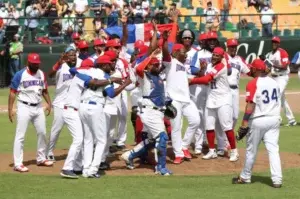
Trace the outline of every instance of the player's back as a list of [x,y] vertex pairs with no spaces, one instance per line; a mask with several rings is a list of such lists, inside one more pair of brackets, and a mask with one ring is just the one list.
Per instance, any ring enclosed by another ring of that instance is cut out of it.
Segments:
[[252,118],[263,116],[280,116],[281,104],[281,95],[280,91],[279,86],[275,80],[267,76],[268,77],[259,77],[252,80],[248,83],[247,87],[250,86],[255,88],[252,88],[257,90],[254,92],[253,101],[256,105]]

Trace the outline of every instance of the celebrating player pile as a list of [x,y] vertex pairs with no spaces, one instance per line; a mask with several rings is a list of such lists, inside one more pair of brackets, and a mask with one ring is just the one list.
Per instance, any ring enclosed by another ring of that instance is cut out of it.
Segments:
[[[250,69],[242,57],[237,55],[238,43],[237,39],[228,39],[226,43],[228,49],[227,53],[219,44],[218,37],[214,31],[199,35],[199,49],[193,48],[193,43],[196,37],[192,31],[187,29],[178,32],[177,22],[178,14],[173,15],[173,26],[171,30],[161,32],[159,38],[156,22],[152,21],[153,31],[149,46],[144,41],[138,40],[134,45],[135,49],[133,55],[127,54],[127,42],[128,34],[126,17],[122,17],[123,30],[122,41],[120,36],[112,34],[107,41],[97,39],[93,42],[95,53],[89,56],[87,42],[80,40],[79,35],[74,35],[74,44],[68,47],[49,73],[50,78],[55,77],[56,83],[55,97],[53,101],[54,115],[48,148],[46,144],[46,136],[45,118],[41,102],[43,96],[47,103],[46,110],[51,111],[51,102],[47,90],[46,75],[39,69],[40,59],[38,54],[29,54],[26,68],[18,72],[12,80],[9,98],[9,118],[13,123],[13,103],[18,93],[16,136],[14,146],[14,171],[27,172],[28,168],[23,165],[23,143],[28,122],[32,121],[37,130],[38,142],[37,166],[52,166],[55,161],[54,149],[63,125],[66,124],[72,137],[72,142],[64,165],[60,173],[62,177],[77,179],[79,174],[87,178],[99,178],[99,169],[110,169],[109,158],[118,150],[123,151],[121,157],[125,162],[127,169],[135,169],[134,158],[140,158],[143,163],[149,163],[149,151],[154,150],[155,162],[154,172],[166,176],[173,174],[167,167],[167,144],[170,137],[174,155],[173,164],[180,164],[186,160],[191,161],[190,145],[194,142],[194,154],[201,155],[203,146],[207,141],[209,148],[209,152],[201,157],[205,160],[215,159],[219,156],[225,157],[225,150],[230,150],[229,157],[230,164],[234,164],[240,158],[235,141],[247,136],[247,149],[245,166],[239,177],[233,179],[233,183],[242,184],[251,182],[251,173],[259,143],[263,140],[269,153],[273,185],[277,188],[282,185],[282,177],[278,146],[281,102],[286,111],[290,126],[295,126],[296,122],[284,97],[284,92],[288,79],[288,57],[286,52],[279,47],[280,39],[276,37],[272,39],[273,49],[268,59],[254,60]],[[246,108],[242,124],[236,137],[234,130],[239,111],[239,82],[241,74],[246,74],[255,78],[247,84]],[[127,136],[127,117],[128,105],[127,92],[130,92],[132,111],[131,121],[134,127],[136,146],[130,150],[126,148],[125,143]],[[182,116],[186,117],[188,126],[182,138]],[[267,75],[271,71],[272,78]],[[214,145],[217,136],[217,146]]]

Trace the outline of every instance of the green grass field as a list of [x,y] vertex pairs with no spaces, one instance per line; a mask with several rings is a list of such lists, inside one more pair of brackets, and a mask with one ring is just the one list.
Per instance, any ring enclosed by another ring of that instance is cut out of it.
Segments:
[[[11,174],[0,172],[0,199],[23,199],[43,198],[47,199],[70,198],[74,199],[99,198],[135,198],[139,199],[146,198],[205,198],[248,198],[246,199],[278,198],[295,199],[300,198],[300,164],[298,169],[288,169],[283,171],[284,180],[283,178],[284,186],[280,189],[275,189],[270,187],[271,182],[269,176],[269,171],[261,173],[255,173],[252,179],[253,183],[249,185],[231,185],[231,178],[236,176],[223,174],[221,170],[219,176],[172,176],[168,177],[156,176],[104,176],[99,179],[86,179],[72,180],[62,179],[59,175],[45,176],[15,173]],[[300,126],[290,128],[286,127],[281,127],[280,143],[281,151],[299,153],[300,151]],[[14,137],[15,124],[10,124],[6,112],[0,115],[1,136],[0,143],[0,149],[1,153],[12,153],[12,145]],[[35,151],[36,147],[36,137],[34,129],[31,125],[28,129],[25,141],[25,151]],[[61,134],[57,147],[60,149],[68,148],[70,144],[70,136],[66,127]],[[298,78],[292,77],[288,86],[288,91],[300,91]],[[4,89],[0,91],[0,105],[6,105],[8,90]],[[128,125],[128,143],[133,144],[133,135],[131,125]],[[52,114],[47,120],[47,130],[50,131],[52,120]],[[241,88],[244,88],[247,80],[243,79],[241,83]],[[296,114],[297,121],[300,121],[300,114]],[[245,143],[239,143],[240,148],[245,146]],[[53,93],[53,88],[51,88],[51,93]],[[263,146],[260,150],[264,150]]]

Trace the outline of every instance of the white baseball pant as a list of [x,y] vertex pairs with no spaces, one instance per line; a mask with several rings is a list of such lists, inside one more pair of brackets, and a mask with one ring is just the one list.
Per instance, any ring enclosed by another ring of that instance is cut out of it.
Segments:
[[125,145],[125,144],[127,137],[127,124],[128,106],[128,100],[127,91],[124,91],[120,94],[122,95],[121,100],[121,108],[120,113],[118,117],[118,133],[116,137],[116,143],[118,146]]
[[55,106],[53,107],[54,113],[54,118],[52,124],[49,140],[48,148],[48,152],[47,154],[48,156],[52,156],[54,155],[53,151],[55,147],[59,137],[61,131],[63,127],[65,122],[64,123],[63,114],[63,109]]
[[63,115],[64,121],[67,126],[68,129],[71,134],[72,138],[72,143],[69,149],[69,151],[63,167],[63,170],[75,170],[74,166],[75,166],[77,160],[80,159],[80,155],[79,155],[82,148],[83,138],[83,132],[81,120],[79,116],[79,115],[78,111],[73,108],[69,107],[67,107],[63,109]]
[[116,129],[116,127],[118,120],[119,116],[117,115],[106,113],[105,112],[105,116],[106,124],[108,128],[106,132],[107,132],[107,142],[104,150],[104,154],[103,154],[101,162],[106,162],[106,159],[109,153],[109,147],[112,146]]
[[274,116],[270,116],[266,117],[260,117],[253,120],[249,122],[250,131],[247,136],[247,146],[246,151],[245,164],[240,176],[242,178],[248,182],[251,182],[251,176],[253,167],[255,162],[258,149],[260,142],[263,141],[268,152],[271,174],[271,178],[274,184],[282,184],[282,177],[281,162],[279,152],[279,144],[278,146],[279,137],[280,117]]
[[16,123],[16,133],[15,137],[13,150],[14,158],[14,165],[15,167],[19,166],[23,164],[23,154],[25,134],[27,130],[28,124],[31,121],[34,126],[35,127],[38,139],[37,142],[37,162],[41,162],[45,160],[46,158],[46,147],[47,149],[46,140],[46,121],[44,111],[42,105],[39,105],[35,107],[23,104],[22,102],[17,102]]
[[164,117],[164,113],[160,111],[154,109],[150,107],[147,107],[142,109],[139,115],[144,126],[145,131],[151,134],[150,137],[156,138],[161,132],[165,132]]
[[[105,114],[103,110],[103,104],[91,104],[87,103],[81,103],[79,113],[82,120],[84,132],[84,136],[83,159],[83,172],[86,173],[93,174],[97,173],[99,168],[104,151],[107,141],[107,130]],[[94,143],[95,145],[95,151],[94,148]]]
[[215,127],[218,121],[220,125],[222,133],[224,134],[224,132],[232,129],[232,123],[233,125],[232,116],[232,106],[230,105],[224,105],[217,108],[206,108],[205,115],[206,113],[206,130],[215,130]]
[[[198,129],[200,124],[200,120],[198,112],[195,104],[191,99],[189,103],[183,102],[181,102],[173,100],[172,104],[177,110],[177,114],[176,118],[170,120],[171,124],[172,132],[171,134],[173,151],[174,151],[175,155],[175,157],[184,157],[184,155],[182,149],[188,149],[190,144],[194,137],[197,129]],[[185,116],[188,122],[188,126],[183,139],[182,140],[181,130],[182,116]]]
[[278,84],[280,89],[281,95],[281,105],[288,120],[288,122],[291,122],[295,121],[295,118],[289,105],[285,97],[285,90],[289,80],[289,76],[288,75],[284,75],[284,76],[273,77],[273,78]]

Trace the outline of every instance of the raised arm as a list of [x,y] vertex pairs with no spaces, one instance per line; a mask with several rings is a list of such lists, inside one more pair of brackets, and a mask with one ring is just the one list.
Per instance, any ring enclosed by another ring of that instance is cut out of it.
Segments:
[[128,20],[126,16],[122,16],[121,20],[122,24],[122,30],[123,34],[122,39],[121,43],[122,41],[122,46],[126,46],[125,47],[127,46],[128,34],[127,20]]
[[169,32],[165,31],[163,33],[163,48],[162,52],[163,56],[163,61],[166,62],[171,62],[171,58],[170,53],[168,47],[168,40],[167,42],[168,37],[168,33]]
[[152,53],[154,50],[158,48],[157,31],[158,33],[156,21],[154,20],[152,20],[153,30],[153,35],[151,39],[150,47],[148,49],[148,55]]
[[160,49],[156,49],[153,53],[152,51],[152,54],[144,60],[137,66],[136,71],[137,75],[141,77],[142,79],[144,76],[144,72],[145,70],[152,58],[156,57],[161,51]]
[[64,62],[66,61],[64,61],[65,57],[65,53],[63,53],[60,58],[53,66],[51,70],[48,74],[48,77],[52,78],[54,77],[56,73]]

